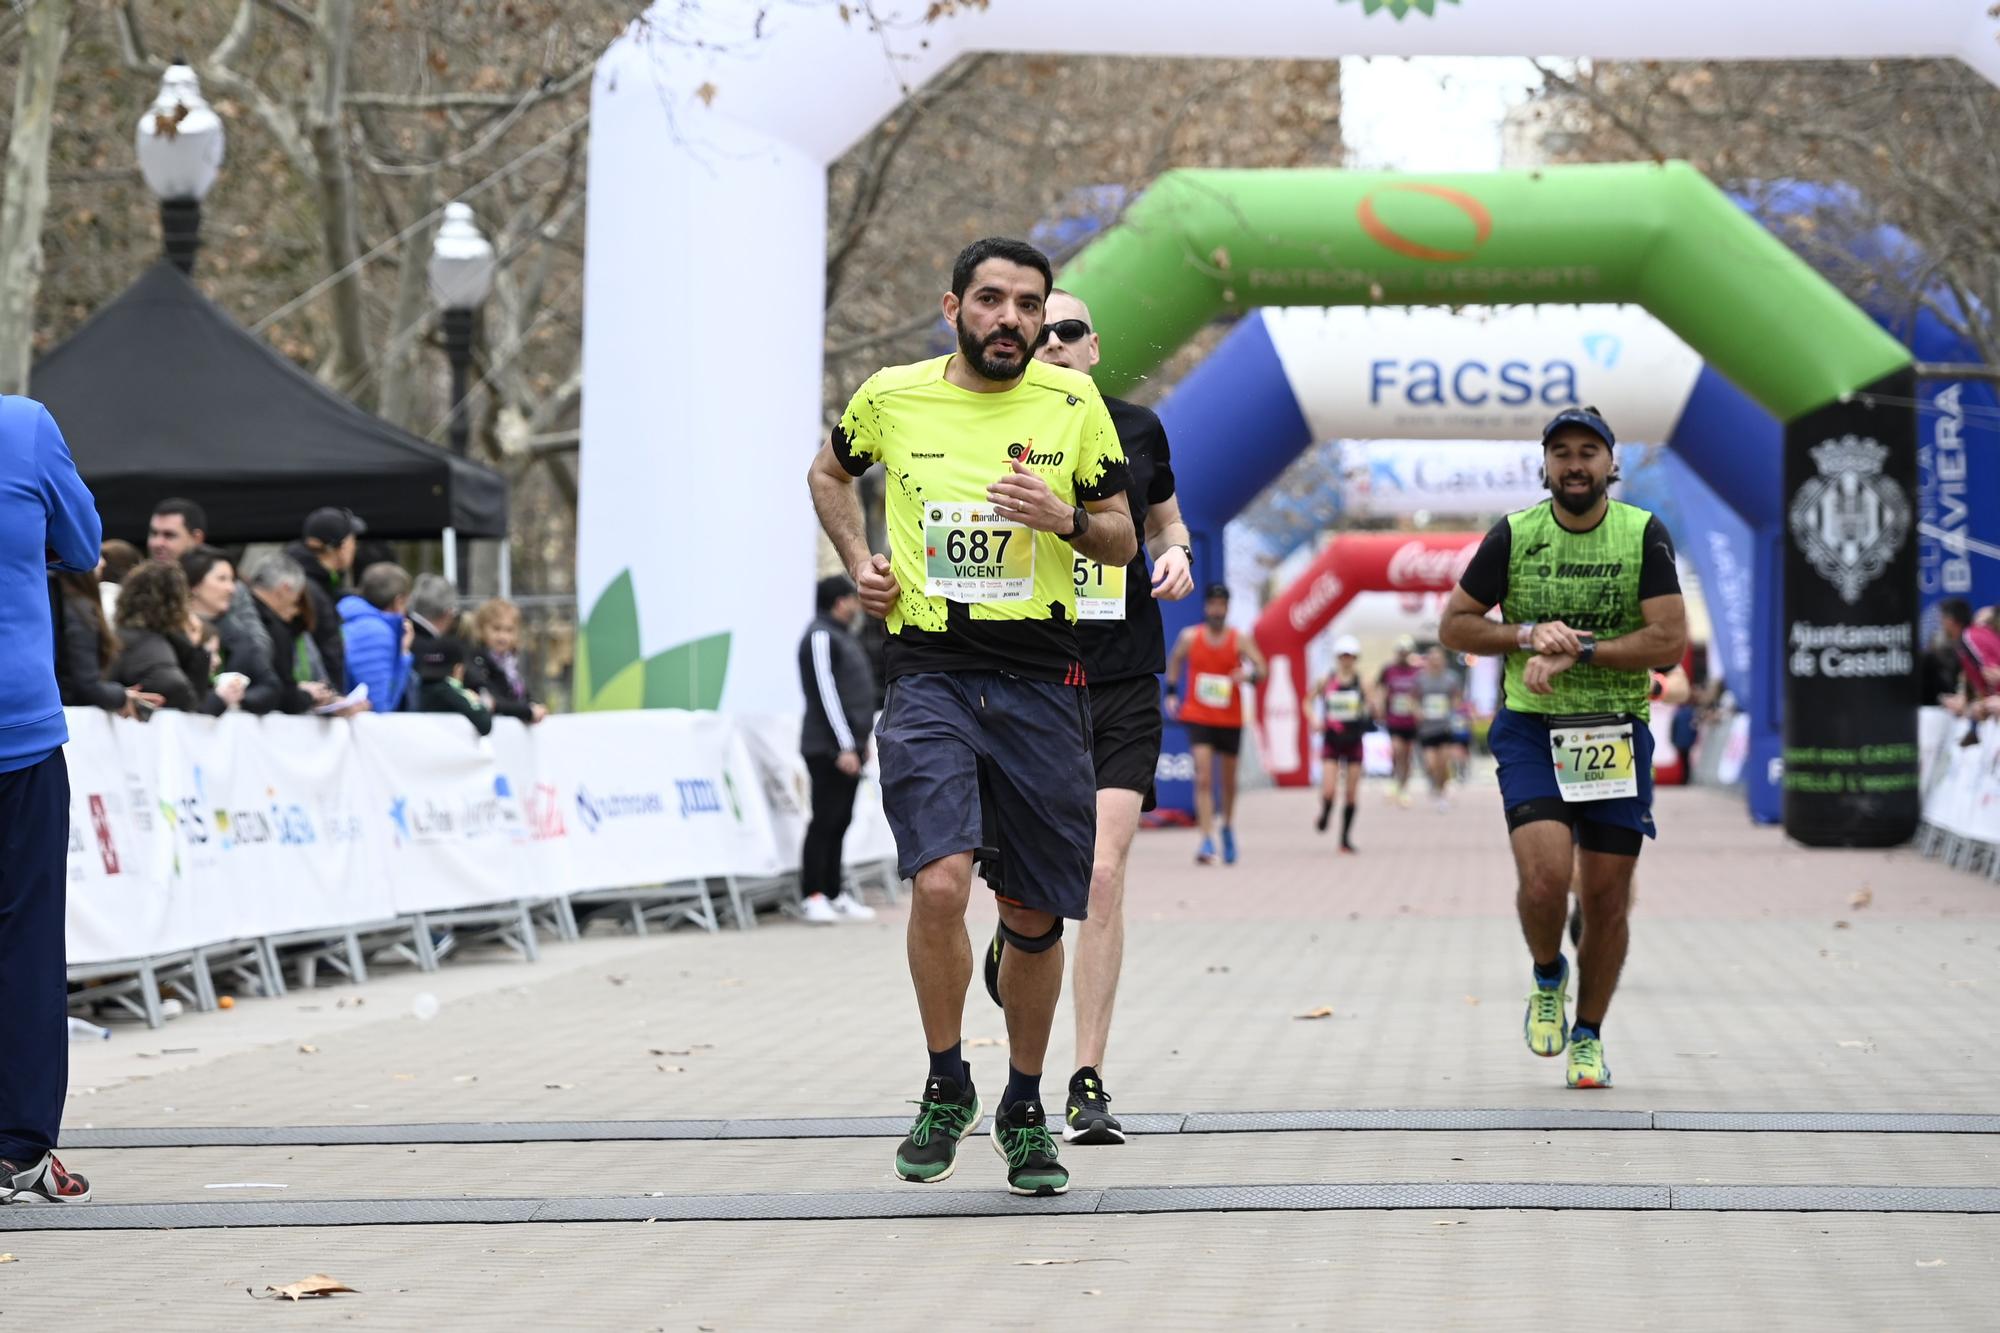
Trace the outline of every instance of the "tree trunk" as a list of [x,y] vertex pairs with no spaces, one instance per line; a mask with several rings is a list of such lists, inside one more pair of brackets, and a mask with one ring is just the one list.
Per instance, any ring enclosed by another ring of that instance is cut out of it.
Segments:
[[[416,422],[418,406],[417,388],[423,376],[425,359],[420,350],[428,321],[429,298],[427,270],[435,233],[435,222],[425,225],[404,240],[390,335],[384,347],[377,413],[386,420],[420,434],[422,429]],[[407,199],[414,212],[421,216],[435,212],[439,198],[437,175],[432,173],[414,180],[407,192]]]
[[317,170],[324,249],[329,273],[339,275],[329,290],[336,344],[331,376],[336,387],[348,393],[363,382],[369,366],[362,277],[356,262],[359,255],[356,191],[346,144],[343,99],[352,40],[354,0],[321,0],[317,11],[318,39],[313,61],[313,87],[307,115],[308,137]]
[[41,233],[48,197],[48,167],[53,105],[72,7],[71,0],[42,0],[26,9],[12,126],[0,188],[0,393],[25,394],[32,364],[36,309],[44,261]]

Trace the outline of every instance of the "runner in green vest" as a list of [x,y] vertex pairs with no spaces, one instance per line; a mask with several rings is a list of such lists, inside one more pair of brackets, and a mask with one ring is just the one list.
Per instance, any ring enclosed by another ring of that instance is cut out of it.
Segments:
[[[1535,966],[1524,1025],[1527,1044],[1539,1056],[1569,1052],[1567,1082],[1570,1087],[1609,1087],[1601,1030],[1627,951],[1631,879],[1644,838],[1656,835],[1652,815],[1652,737],[1647,725],[1652,669],[1679,662],[1686,648],[1685,616],[1670,535],[1658,517],[1607,496],[1616,475],[1613,431],[1593,407],[1560,412],[1543,432],[1545,478],[1552,500],[1505,517],[1488,534],[1452,595],[1440,622],[1440,640],[1457,652],[1506,656],[1504,701],[1489,730],[1518,874],[1517,909]],[[1579,864],[1584,927],[1578,955],[1580,986],[1575,1025],[1566,1020],[1569,966],[1562,945],[1573,857]],[[1501,620],[1486,619],[1497,604]]]

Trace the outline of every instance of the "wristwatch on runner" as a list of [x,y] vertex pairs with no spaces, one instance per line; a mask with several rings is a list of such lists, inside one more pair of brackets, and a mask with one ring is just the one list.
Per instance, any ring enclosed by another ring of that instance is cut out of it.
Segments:
[[1074,508],[1072,533],[1066,534],[1057,534],[1061,540],[1072,543],[1086,533],[1089,527],[1089,511],[1080,504]]
[[1579,634],[1580,648],[1577,658],[1578,664],[1590,664],[1593,660],[1597,645],[1594,635],[1589,633]]

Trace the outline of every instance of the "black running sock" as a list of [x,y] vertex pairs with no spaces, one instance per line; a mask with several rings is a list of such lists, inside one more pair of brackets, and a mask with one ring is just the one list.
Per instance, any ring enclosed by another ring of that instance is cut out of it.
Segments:
[[1538,984],[1545,987],[1553,987],[1563,980],[1566,966],[1560,953],[1554,962],[1546,966],[1536,963],[1533,968],[1535,978]]
[[961,1091],[970,1086],[969,1067],[962,1058],[962,1043],[955,1043],[945,1051],[934,1051],[929,1053],[930,1073],[935,1076],[951,1080],[959,1085]]
[[1350,841],[1351,831],[1358,807],[1351,802],[1343,806],[1341,839],[1344,845]]
[[1009,1078],[1001,1102],[1002,1110],[1009,1109],[1024,1101],[1040,1101],[1040,1074],[1025,1074],[1009,1063]]
[[1585,1037],[1601,1038],[1602,1019],[1596,1022],[1586,1022],[1579,1019],[1571,1025],[1571,1039],[1576,1040]]
[[1319,817],[1323,825],[1328,818],[1332,808],[1333,802],[1330,798],[1323,798]]

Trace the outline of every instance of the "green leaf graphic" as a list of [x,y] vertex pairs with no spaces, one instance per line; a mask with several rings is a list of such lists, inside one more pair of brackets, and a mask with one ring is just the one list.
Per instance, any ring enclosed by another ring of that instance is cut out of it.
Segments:
[[682,644],[651,657],[645,664],[644,707],[712,710],[718,707],[722,695],[729,655],[731,635],[723,633]]
[[599,681],[608,681],[640,659],[642,654],[636,600],[630,570],[620,573],[605,589],[591,610],[583,626],[579,651],[580,661],[587,653],[593,693]]

